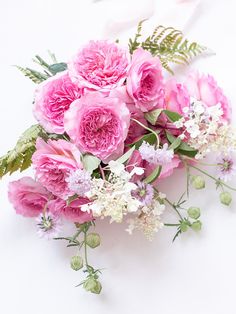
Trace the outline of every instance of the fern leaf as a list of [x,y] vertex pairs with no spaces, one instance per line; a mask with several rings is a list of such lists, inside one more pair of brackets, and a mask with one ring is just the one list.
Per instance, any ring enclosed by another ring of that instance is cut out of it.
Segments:
[[130,52],[133,53],[136,48],[140,47],[149,51],[153,56],[157,56],[159,57],[164,68],[168,71],[173,74],[173,70],[171,70],[170,64],[173,63],[184,65],[182,64],[188,64],[192,59],[205,51],[206,47],[202,46],[195,42],[190,42],[189,40],[185,39],[182,32],[171,27],[165,27],[161,25],[157,26],[154,30],[152,34],[142,41],[140,41],[142,27],[143,21],[138,24],[137,32],[133,40],[130,38],[129,43]]
[[25,68],[18,66],[16,66],[17,69],[21,71],[24,75],[30,79],[35,83],[38,84],[47,79],[48,77],[49,76],[45,74],[31,69],[29,68]]
[[31,164],[31,159],[33,154],[35,150],[35,146],[36,140],[39,137],[46,139],[48,135],[40,125],[33,125],[28,129],[24,132],[17,142],[15,148],[8,152],[7,154],[0,158],[0,178],[7,174],[7,173],[11,174],[18,170],[22,171],[28,168]]

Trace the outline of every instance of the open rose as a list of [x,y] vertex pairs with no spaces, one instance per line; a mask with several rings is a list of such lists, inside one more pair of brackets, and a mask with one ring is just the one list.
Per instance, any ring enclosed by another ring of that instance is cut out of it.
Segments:
[[64,115],[65,111],[69,108],[71,103],[76,99],[80,98],[81,94],[81,89],[73,83],[69,77],[67,72],[63,72],[47,80],[39,85],[36,90],[35,97],[35,103],[33,111],[36,118],[46,131],[54,133],[60,134],[64,133]]
[[195,72],[191,72],[186,81],[186,85],[188,89],[190,96],[191,96],[201,101],[210,107],[215,105],[220,104],[223,111],[223,119],[227,121],[230,121],[231,117],[231,109],[228,101],[222,90],[217,84],[217,83],[214,78],[210,75],[203,75],[205,74],[200,75],[197,71]]
[[8,197],[10,202],[12,203],[16,211],[16,213],[22,215],[26,217],[36,217],[42,212],[50,197],[50,193],[38,182],[37,182],[30,177],[24,177],[20,179],[9,183]]
[[138,108],[145,112],[152,110],[156,108],[163,108],[164,98],[164,87],[162,73],[162,67],[160,61],[158,57],[153,57],[150,52],[146,51],[141,48],[139,48],[133,53],[131,65],[129,71],[127,81],[127,89],[129,94],[133,99],[135,103]]
[[67,205],[65,201],[59,198],[58,198],[49,202],[48,207],[49,211],[56,215],[61,216],[70,221],[75,222],[82,224],[89,221],[93,220],[93,217],[91,213],[81,211],[80,207],[85,204],[86,204],[91,201],[86,198],[80,198],[73,201],[68,205]]
[[79,168],[83,168],[80,159],[80,153],[78,149],[71,143],[67,141],[63,140],[48,140],[47,144],[42,139],[38,139],[36,143],[36,152],[34,153],[32,158],[33,166],[36,172],[36,176],[39,182],[55,195],[62,198],[67,198],[70,193],[66,179],[68,178],[71,172]]
[[82,153],[87,152],[96,156],[106,163],[110,160],[118,157],[123,154],[124,145],[124,141],[127,135],[129,126],[130,114],[126,105],[120,98],[106,97],[97,91],[92,93],[88,94],[73,102],[70,108],[65,115],[65,129],[71,139],[80,150]]
[[122,85],[125,80],[127,75],[127,71],[129,63],[129,55],[127,50],[123,49],[116,44],[103,40],[97,41],[91,41],[72,58],[68,65],[69,73],[73,81],[74,81],[81,87],[89,88],[93,90],[108,91],[117,86]]

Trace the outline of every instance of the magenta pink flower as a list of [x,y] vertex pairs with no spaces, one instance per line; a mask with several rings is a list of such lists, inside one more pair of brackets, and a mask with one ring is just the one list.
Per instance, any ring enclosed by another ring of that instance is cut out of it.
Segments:
[[231,117],[231,108],[227,99],[222,90],[217,84],[217,83],[214,78],[210,75],[201,75],[197,72],[192,72],[188,77],[186,81],[186,85],[188,89],[190,96],[191,96],[201,101],[210,107],[216,105],[220,102],[223,113],[223,117],[226,121],[230,121]]
[[127,75],[127,70],[129,63],[129,55],[127,50],[123,49],[117,44],[108,42],[108,41],[101,40],[99,41],[91,41],[72,58],[68,65],[69,73],[73,81],[74,81],[81,87],[85,87],[93,90],[108,91],[117,86],[122,85]]
[[132,59],[131,66],[128,73],[127,84],[127,89],[129,94],[133,99],[135,103],[138,108],[145,112],[152,110],[156,108],[163,108],[164,98],[164,87],[162,73],[162,67],[160,61],[158,57],[154,57],[147,51],[139,47],[133,54]]
[[47,80],[39,85],[36,90],[35,97],[34,115],[41,125],[49,132],[60,134],[64,133],[64,114],[69,108],[71,103],[76,99],[80,98],[82,93],[80,88],[73,83],[69,77],[67,72],[63,72]]
[[38,139],[36,143],[36,152],[33,154],[32,161],[36,172],[36,176],[39,182],[55,195],[62,198],[66,198],[70,195],[70,191],[68,187],[67,179],[70,175],[70,172],[83,167],[80,160],[80,153],[76,147],[72,144],[64,140],[48,140],[47,144],[42,139]]
[[50,193],[38,182],[37,182],[30,177],[24,177],[20,179],[9,183],[8,197],[10,202],[12,203],[16,211],[16,213],[22,215],[26,217],[35,217],[39,215],[43,210],[47,203],[50,197]]
[[73,102],[70,108],[65,115],[65,128],[72,141],[78,146],[82,153],[88,152],[96,156],[105,162],[118,157],[123,154],[124,145],[124,141],[127,135],[129,126],[130,114],[128,109],[123,101],[117,98],[110,97],[106,97],[102,94],[98,92],[94,92],[88,94]]
[[59,198],[58,198],[49,202],[49,203],[48,207],[50,212],[51,212],[55,215],[61,216],[70,221],[80,223],[80,224],[93,220],[93,217],[91,213],[81,211],[80,207],[85,204],[89,203],[90,201],[86,198],[80,198],[73,201],[68,205],[67,206],[65,201]]
[[167,81],[165,85],[165,109],[176,112],[182,115],[183,113],[183,108],[188,107],[189,107],[190,103],[190,99],[187,88],[183,84],[177,83],[175,79],[173,78]]

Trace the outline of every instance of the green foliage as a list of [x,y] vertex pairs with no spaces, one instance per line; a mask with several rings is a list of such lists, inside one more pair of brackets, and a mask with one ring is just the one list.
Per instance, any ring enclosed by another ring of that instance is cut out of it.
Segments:
[[197,150],[193,148],[186,143],[181,140],[177,139],[178,138],[174,136],[170,133],[166,131],[166,136],[170,144],[173,145],[172,148],[173,150],[174,148],[175,152],[181,155],[184,155],[189,157],[194,158],[197,153]]
[[35,142],[38,137],[47,138],[47,134],[44,130],[40,125],[33,125],[28,129],[24,132],[17,142],[15,148],[11,150],[5,155],[0,158],[0,178],[7,174],[7,173],[11,174],[18,170],[22,171],[30,167],[31,163],[31,157],[35,150]]
[[140,41],[141,34],[143,21],[138,24],[137,32],[133,40],[131,38],[129,41],[129,47],[131,54],[139,47],[151,52],[152,56],[157,56],[159,57],[163,67],[168,71],[173,74],[173,71],[170,67],[170,63],[181,64],[181,65],[188,64],[192,58],[200,54],[206,50],[206,47],[202,46],[195,42],[191,42],[185,38],[182,32],[171,27],[157,26],[151,35],[147,37],[144,41]]
[[27,67],[28,68],[19,67],[21,66],[16,66],[24,75],[30,79],[35,83],[38,84],[42,82],[50,77],[55,75],[58,73],[63,71],[67,69],[67,64],[63,62],[58,63],[55,57],[55,55],[50,52],[49,52],[52,62],[51,60],[50,64],[48,63],[43,59],[40,56],[36,55],[33,59],[33,61],[40,66],[43,70],[43,72],[32,69]]

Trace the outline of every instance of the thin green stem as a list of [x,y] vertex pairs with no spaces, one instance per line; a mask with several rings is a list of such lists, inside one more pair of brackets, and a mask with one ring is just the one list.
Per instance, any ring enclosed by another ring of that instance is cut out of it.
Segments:
[[211,175],[205,171],[195,166],[189,164],[189,167],[193,168],[207,176],[213,180],[217,183],[218,183],[223,186],[224,186],[233,191],[236,191],[236,188],[234,188],[225,183],[219,179],[216,178]]
[[141,126],[145,129],[149,131],[153,134],[154,134],[157,140],[157,146],[158,148],[160,144],[160,140],[158,134],[152,129],[146,126],[139,121],[133,118],[130,119],[135,122]]
[[183,217],[182,216],[175,205],[166,198],[165,197],[165,201],[174,209],[181,220],[183,220]]
[[170,227],[174,226],[172,227],[178,227],[180,224],[164,223],[164,226],[172,226]]
[[88,266],[88,262],[87,251],[87,241],[86,243],[87,235],[87,231],[84,231],[84,255],[86,267]]

